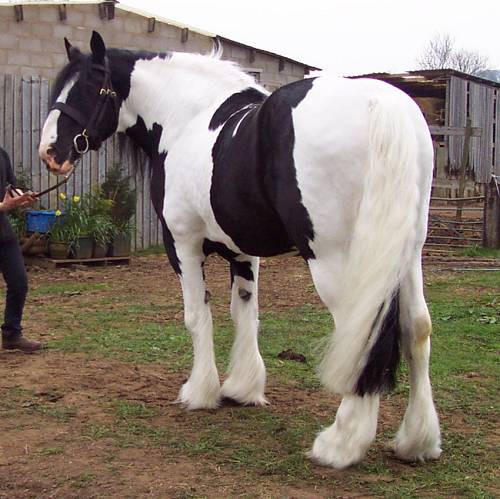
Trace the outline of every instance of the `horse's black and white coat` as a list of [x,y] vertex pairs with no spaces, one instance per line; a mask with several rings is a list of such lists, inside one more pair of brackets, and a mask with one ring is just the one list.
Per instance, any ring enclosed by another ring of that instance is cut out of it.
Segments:
[[[393,387],[400,343],[410,366],[411,389],[409,406],[394,444],[397,455],[408,461],[439,457],[440,433],[428,373],[431,324],[423,294],[421,252],[426,233],[433,160],[432,145],[427,126],[417,106],[403,93],[383,82],[322,77],[297,81],[270,94],[235,65],[219,58],[183,53],[160,54],[106,49],[100,36],[94,32],[89,56],[66,44],[70,61],[60,74],[55,87],[54,99],[76,109],[88,120],[97,105],[105,106],[102,120],[88,131],[90,147],[94,148],[115,131],[124,132],[149,155],[152,170],[151,197],[163,226],[164,240],[169,260],[181,280],[185,307],[185,323],[193,338],[194,362],[191,375],[180,391],[179,400],[191,409],[216,407],[223,396],[248,404],[265,404],[265,367],[258,348],[258,257],[297,252],[308,262],[316,289],[335,318],[336,327],[319,369],[326,388],[344,395],[333,425],[318,435],[310,454],[319,462],[341,468],[360,461],[375,435],[380,393]],[[202,270],[207,254],[218,252],[230,262],[232,281],[231,314],[237,327],[227,377],[221,388],[214,357],[212,319]],[[51,171],[64,174],[76,160],[72,139],[82,131],[82,125],[58,108],[48,114],[39,151]],[[97,100],[101,83],[108,64],[116,102]]]

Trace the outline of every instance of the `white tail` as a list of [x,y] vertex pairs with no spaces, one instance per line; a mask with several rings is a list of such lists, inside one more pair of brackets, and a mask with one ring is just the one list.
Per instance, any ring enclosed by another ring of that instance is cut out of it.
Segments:
[[408,104],[407,95],[385,95],[370,104],[369,145],[369,162],[363,182],[363,193],[353,230],[347,262],[343,276],[342,296],[338,296],[338,301],[334,311],[335,329],[320,365],[320,376],[327,389],[342,394],[355,393],[357,384],[366,364],[371,350],[378,338],[386,315],[414,250],[419,191],[418,184],[417,142],[415,126],[411,119],[412,108]]

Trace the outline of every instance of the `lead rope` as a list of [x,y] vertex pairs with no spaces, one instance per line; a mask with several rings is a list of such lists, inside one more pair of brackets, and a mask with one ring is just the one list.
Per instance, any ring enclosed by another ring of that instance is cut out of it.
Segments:
[[[38,193],[33,194],[32,197],[39,198],[44,195],[54,190],[67,183],[73,174],[78,163],[80,159],[77,159],[69,172],[65,175],[61,181],[50,187]],[[21,195],[18,190],[20,188],[15,187],[11,184],[7,185],[7,190],[12,197],[18,197]]]

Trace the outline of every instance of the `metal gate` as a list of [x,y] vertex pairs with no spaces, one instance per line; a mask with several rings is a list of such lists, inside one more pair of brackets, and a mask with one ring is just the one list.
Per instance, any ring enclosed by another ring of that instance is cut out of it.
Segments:
[[450,198],[431,197],[428,232],[426,247],[427,252],[438,253],[450,253],[465,249],[482,245],[483,241],[484,211],[485,196],[476,196],[472,197]]

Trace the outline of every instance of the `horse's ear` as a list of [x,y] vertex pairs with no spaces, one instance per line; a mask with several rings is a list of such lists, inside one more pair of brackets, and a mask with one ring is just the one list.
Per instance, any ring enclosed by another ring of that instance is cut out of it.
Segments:
[[91,52],[93,57],[96,62],[103,62],[106,52],[106,48],[103,40],[101,36],[97,31],[93,31],[90,43]]
[[68,39],[65,37],[64,39],[65,47],[68,59],[70,61],[74,60],[80,53],[80,50],[77,48],[72,46]]

